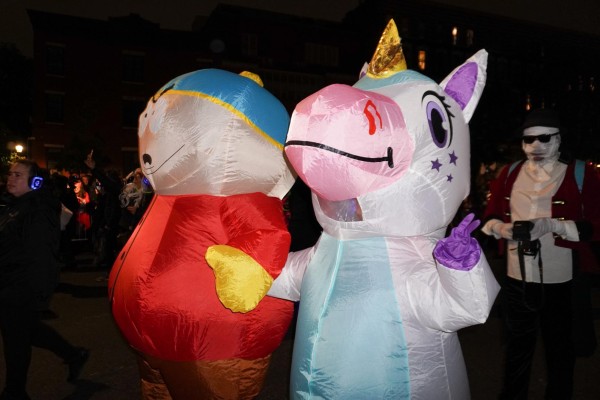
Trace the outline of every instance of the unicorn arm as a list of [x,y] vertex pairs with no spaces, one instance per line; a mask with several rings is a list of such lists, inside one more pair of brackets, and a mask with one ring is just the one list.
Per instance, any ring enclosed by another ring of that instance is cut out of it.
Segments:
[[476,265],[468,272],[442,267],[438,265],[438,272],[440,276],[440,281],[454,306],[458,307],[456,313],[461,315],[460,319],[450,323],[450,328],[457,329],[471,325],[484,323],[487,319],[500,289],[498,282],[497,282],[486,258],[483,254]]
[[450,236],[437,242],[433,253],[438,265],[438,270],[441,285],[449,296],[450,301],[467,316],[466,321],[477,323],[485,322],[499,289],[498,285],[492,273],[488,263],[477,240],[471,237],[471,233],[479,226],[480,221],[475,219],[474,214],[468,214],[457,227],[453,228]]
[[317,245],[297,252],[291,252],[281,273],[273,282],[270,289],[266,294],[270,296],[293,301],[300,301],[300,292],[304,274],[308,265],[314,254]]
[[468,271],[460,270],[446,267],[438,262],[437,266],[426,263],[416,267],[416,271],[410,279],[410,284],[405,285],[409,296],[409,306],[415,318],[419,320],[421,324],[432,329],[448,332],[454,332],[469,326],[484,323],[488,317],[500,288],[490,268],[486,258],[482,255],[476,264]]

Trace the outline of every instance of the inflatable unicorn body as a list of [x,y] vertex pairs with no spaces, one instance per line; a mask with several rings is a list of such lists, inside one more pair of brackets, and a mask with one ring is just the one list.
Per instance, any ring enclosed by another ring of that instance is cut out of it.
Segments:
[[445,231],[470,189],[470,159],[468,122],[483,91],[487,53],[482,50],[457,68],[439,85],[427,77],[406,68],[396,28],[391,20],[364,77],[352,87],[337,84],[326,87],[299,103],[293,113],[285,149],[292,166],[313,192],[313,207],[324,232],[314,247],[290,254],[284,270],[271,289],[270,295],[300,301],[292,364],[291,395],[292,399],[469,399],[468,380],[457,334],[458,329],[486,321],[499,287],[479,246],[469,233],[479,224],[469,216],[444,240]]
[[272,352],[280,343],[292,319],[293,303],[265,296],[273,279],[279,275],[289,251],[290,237],[285,224],[281,199],[290,189],[295,179],[283,158],[283,144],[289,123],[289,116],[282,104],[263,88],[259,78],[252,74],[238,75],[222,70],[206,69],[180,76],[168,83],[154,95],[140,117],[139,132],[140,160],[143,172],[154,188],[155,196],[146,213],[119,256],[110,274],[109,290],[114,318],[125,337],[141,357],[142,393],[146,398],[205,399],[252,399],[260,392]]

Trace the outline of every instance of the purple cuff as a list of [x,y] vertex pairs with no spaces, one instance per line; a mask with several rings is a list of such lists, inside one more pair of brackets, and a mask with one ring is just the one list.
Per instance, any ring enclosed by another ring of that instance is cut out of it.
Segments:
[[469,237],[462,237],[460,238],[452,235],[447,238],[438,241],[434,249],[433,253],[438,262],[451,269],[466,271],[470,271],[478,262],[481,256],[481,249],[476,239]]

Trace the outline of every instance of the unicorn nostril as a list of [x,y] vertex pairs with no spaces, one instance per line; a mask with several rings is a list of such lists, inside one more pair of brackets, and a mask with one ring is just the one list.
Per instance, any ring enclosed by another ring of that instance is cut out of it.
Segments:
[[142,156],[142,160],[144,164],[148,164],[151,165],[152,163],[152,158],[149,154],[145,153]]

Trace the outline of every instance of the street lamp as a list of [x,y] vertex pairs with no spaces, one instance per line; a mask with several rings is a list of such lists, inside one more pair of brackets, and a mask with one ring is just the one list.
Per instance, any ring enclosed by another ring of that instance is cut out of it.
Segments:
[[24,158],[21,153],[25,150],[24,145],[11,141],[7,143],[7,148],[9,149],[10,153],[10,161],[11,163],[15,161],[16,160]]

